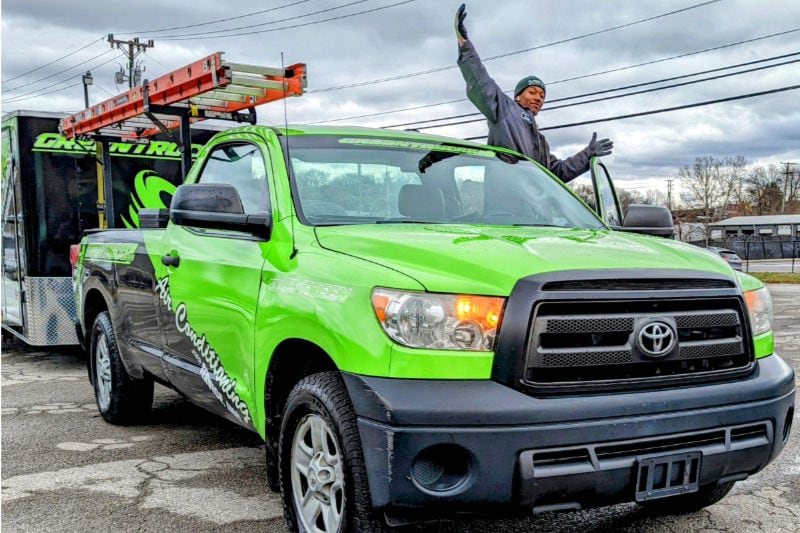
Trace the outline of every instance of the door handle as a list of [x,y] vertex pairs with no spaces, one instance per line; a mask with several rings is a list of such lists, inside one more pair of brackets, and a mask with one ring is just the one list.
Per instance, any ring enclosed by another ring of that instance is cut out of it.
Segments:
[[162,256],[161,261],[163,265],[167,266],[178,267],[180,262],[180,257],[176,254],[168,254]]

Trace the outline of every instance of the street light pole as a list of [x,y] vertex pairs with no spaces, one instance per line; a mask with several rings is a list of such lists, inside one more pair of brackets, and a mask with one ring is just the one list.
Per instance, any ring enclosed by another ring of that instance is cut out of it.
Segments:
[[85,108],[89,108],[89,103],[88,86],[93,84],[93,78],[90,71],[86,71],[86,73],[82,75],[82,79],[84,92]]

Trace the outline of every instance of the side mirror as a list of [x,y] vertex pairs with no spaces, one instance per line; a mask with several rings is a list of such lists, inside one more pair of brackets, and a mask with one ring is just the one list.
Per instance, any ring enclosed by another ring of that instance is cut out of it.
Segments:
[[170,211],[197,211],[233,214],[244,214],[243,204],[236,188],[229,184],[191,184],[179,186],[172,198],[170,207]]
[[666,207],[650,205],[634,204],[629,206],[620,229],[623,231],[646,234],[671,238],[674,233],[673,222],[671,212]]
[[169,212],[170,220],[175,224],[202,228],[246,232],[265,239],[269,239],[271,235],[271,214],[267,212],[245,214],[241,199],[235,187],[229,184],[187,184],[178,187],[172,199]]

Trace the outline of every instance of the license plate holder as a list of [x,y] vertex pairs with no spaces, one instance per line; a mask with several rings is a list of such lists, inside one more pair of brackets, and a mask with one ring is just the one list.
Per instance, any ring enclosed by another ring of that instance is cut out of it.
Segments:
[[645,501],[677,495],[695,492],[699,489],[699,478],[702,455],[700,451],[656,456],[639,457],[637,461],[638,468],[635,498],[637,502]]

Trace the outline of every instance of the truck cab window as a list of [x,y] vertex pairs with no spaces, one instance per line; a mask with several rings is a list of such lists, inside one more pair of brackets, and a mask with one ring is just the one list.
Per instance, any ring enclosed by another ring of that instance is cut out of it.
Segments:
[[199,183],[223,183],[233,185],[239,193],[246,214],[269,211],[269,198],[266,166],[260,150],[254,145],[248,144],[226,144],[215,149],[209,156],[199,178]]

